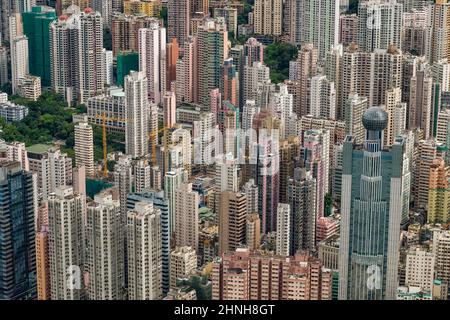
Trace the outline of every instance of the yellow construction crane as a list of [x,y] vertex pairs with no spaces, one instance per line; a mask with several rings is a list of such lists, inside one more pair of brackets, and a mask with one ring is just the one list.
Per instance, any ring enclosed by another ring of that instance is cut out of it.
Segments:
[[107,117],[105,112],[101,115],[96,115],[95,119],[102,119],[102,132],[103,152],[103,159],[104,163],[103,170],[103,176],[106,177],[108,176],[107,159],[107,148],[106,127],[106,121],[115,121],[126,122],[129,120],[125,118],[111,117]]

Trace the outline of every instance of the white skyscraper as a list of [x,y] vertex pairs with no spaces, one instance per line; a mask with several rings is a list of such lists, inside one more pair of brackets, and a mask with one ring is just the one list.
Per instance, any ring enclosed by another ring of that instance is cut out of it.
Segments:
[[360,49],[364,51],[371,52],[377,49],[388,49],[390,45],[395,45],[399,50],[402,46],[401,39],[402,23],[403,5],[395,0],[388,1],[380,0],[370,0],[368,1],[360,2],[358,9],[358,44]]
[[126,116],[127,120],[126,125],[126,153],[134,157],[139,157],[147,155],[149,150],[148,123],[149,112],[148,89],[148,80],[146,77],[144,72],[136,72],[132,71],[129,75],[125,77],[125,96]]
[[31,171],[37,174],[38,187],[41,195],[44,200],[47,199],[48,195],[53,192],[58,187],[72,184],[72,159],[58,149],[54,148],[49,148],[45,150],[41,149],[42,146],[37,145],[36,147],[31,146],[27,151],[29,158],[29,167]]
[[175,192],[175,238],[176,246],[188,246],[193,248],[197,251],[198,250],[199,230],[198,226],[199,220],[199,194],[192,190],[192,184],[182,184]]
[[181,185],[185,182],[187,178],[187,173],[182,169],[180,168],[173,171],[170,171],[165,174],[164,181],[164,196],[167,200],[169,204],[169,210],[170,232],[171,236],[175,231],[175,224],[176,218],[175,220],[176,202],[176,192]]
[[150,189],[151,183],[151,165],[147,159],[140,159],[135,162],[133,167],[134,169],[134,173],[135,189],[137,193],[139,193],[144,192],[147,188],[147,190]]
[[291,213],[290,204],[285,204],[279,203],[277,213],[277,220],[276,243],[276,255],[289,256],[290,254],[290,249],[291,243],[290,245],[291,232],[290,217]]
[[325,75],[318,75],[311,78],[310,87],[310,108],[311,114],[315,117],[331,119],[336,119],[336,93],[335,86],[334,82],[330,82]]
[[362,97],[357,94],[351,94],[348,98],[345,109],[346,114],[345,115],[346,133],[353,136],[357,142],[362,143],[365,139],[365,130],[362,123],[362,117],[365,111],[368,107],[368,100],[366,97]]
[[161,213],[160,209],[155,208],[152,203],[142,202],[135,203],[135,209],[128,212],[127,217],[127,245],[128,267],[128,298],[131,300],[157,300],[162,298],[162,252],[161,221]]
[[139,70],[145,73],[148,80],[148,98],[152,101],[158,104],[162,102],[162,96],[165,90],[165,78],[166,40],[166,29],[160,26],[159,20],[155,19],[151,24],[149,28],[144,28],[139,30],[138,42],[139,48]]
[[114,168],[114,182],[115,186],[119,188],[119,199],[121,208],[121,212],[123,216],[123,222],[125,225],[126,207],[127,209],[126,202],[127,196],[132,190],[132,160],[130,155],[126,155],[121,157],[120,157]]
[[20,36],[12,40],[11,47],[11,64],[12,86],[12,93],[16,95],[18,88],[20,78],[27,76],[29,72],[29,61],[28,44],[28,40],[26,36]]
[[339,40],[339,0],[302,0],[299,4],[298,13],[299,11],[301,20],[300,37],[301,43],[312,43],[317,50],[318,54],[319,60],[325,58],[325,54],[334,46],[338,44]]
[[55,192],[50,195],[48,199],[49,241],[50,276],[51,282],[51,300],[80,300],[82,297],[83,279],[84,253],[84,199],[81,195],[74,193],[72,187],[64,186],[55,189]]
[[434,254],[428,250],[417,247],[411,249],[408,253],[406,257],[406,266],[405,285],[412,286],[417,286],[425,290],[431,291],[434,278],[435,258]]
[[260,83],[270,83],[270,69],[266,66],[260,62],[253,62],[253,65],[249,66],[249,65],[244,66],[243,87],[243,101],[252,100],[256,100],[258,85]]
[[75,144],[74,148],[75,152],[75,160],[76,166],[85,166],[86,174],[89,177],[94,177],[95,173],[94,162],[94,152],[93,135],[93,131],[92,126],[85,122],[79,122],[74,126]]
[[52,88],[63,96],[69,104],[75,101],[79,103],[84,103],[90,98],[98,95],[103,92],[105,83],[104,74],[105,74],[103,52],[103,20],[99,13],[87,7],[82,13],[75,13],[68,17],[64,15],[50,25],[50,48]]
[[105,85],[110,86],[113,84],[113,78],[114,74],[113,65],[113,52],[110,50],[103,49],[102,53],[103,73],[103,77],[105,84]]
[[123,299],[123,291],[125,278],[124,267],[124,243],[119,201],[113,199],[111,194],[106,192],[95,195],[94,202],[90,202],[87,206],[86,225],[86,243],[87,247],[86,264],[86,271],[89,277],[87,288],[87,295],[90,300],[119,300]]

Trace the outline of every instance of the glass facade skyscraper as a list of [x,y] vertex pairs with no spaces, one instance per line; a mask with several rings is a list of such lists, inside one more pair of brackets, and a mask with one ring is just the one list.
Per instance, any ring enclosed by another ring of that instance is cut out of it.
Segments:
[[23,171],[19,162],[4,162],[0,164],[0,300],[7,299],[35,299],[37,295],[36,270],[35,239],[35,222],[33,177],[32,173]]
[[343,158],[341,230],[339,265],[339,299],[368,300],[394,299],[397,286],[398,262],[401,217],[402,213],[402,193],[404,141],[402,137],[397,138],[389,150],[383,147],[383,130],[387,127],[388,114],[379,107],[371,107],[364,113],[362,121],[366,131],[366,139],[363,145],[358,145],[351,136],[347,136],[344,143]]

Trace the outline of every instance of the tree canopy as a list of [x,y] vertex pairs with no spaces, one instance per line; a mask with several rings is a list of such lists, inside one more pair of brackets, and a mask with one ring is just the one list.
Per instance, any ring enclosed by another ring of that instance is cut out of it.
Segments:
[[[61,96],[54,93],[46,92],[36,101],[32,101],[16,97],[10,98],[14,103],[27,106],[29,109],[29,114],[21,121],[11,123],[7,123],[3,118],[0,118],[0,126],[1,128],[0,137],[8,142],[17,141],[23,142],[28,146],[39,143],[50,144],[56,140],[64,140],[66,145],[62,147],[62,151],[67,152],[69,156],[74,157],[73,146],[74,148],[74,126],[72,122],[72,118],[73,114],[86,113],[86,106],[80,105],[74,108],[69,107]],[[120,134],[107,134],[108,152],[119,151],[124,151],[124,136]],[[102,150],[102,128],[99,126],[94,126],[94,156],[95,160],[101,159],[103,155]]]
[[273,43],[265,48],[264,57],[264,61],[266,65],[270,68],[271,78],[272,82],[277,83],[282,82],[289,77],[289,62],[297,58],[298,52],[297,47],[291,44],[285,43]]

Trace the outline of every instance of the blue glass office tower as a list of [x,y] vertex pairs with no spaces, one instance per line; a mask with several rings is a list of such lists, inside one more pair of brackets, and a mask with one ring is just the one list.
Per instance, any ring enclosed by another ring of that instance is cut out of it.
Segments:
[[346,137],[343,148],[343,166],[341,204],[341,230],[339,264],[339,299],[346,300],[372,300],[395,299],[396,289],[399,283],[397,279],[400,231],[403,201],[402,193],[403,165],[405,142],[400,136],[389,149],[385,149],[383,145],[383,130],[387,127],[388,117],[386,112],[377,107],[370,107],[364,114],[362,119],[366,132],[366,139],[362,145],[351,136]]
[[35,219],[34,204],[34,194],[32,174],[21,169],[20,163],[16,162],[4,162],[0,164],[0,299],[33,299],[37,298],[36,277],[35,234],[34,217]]

